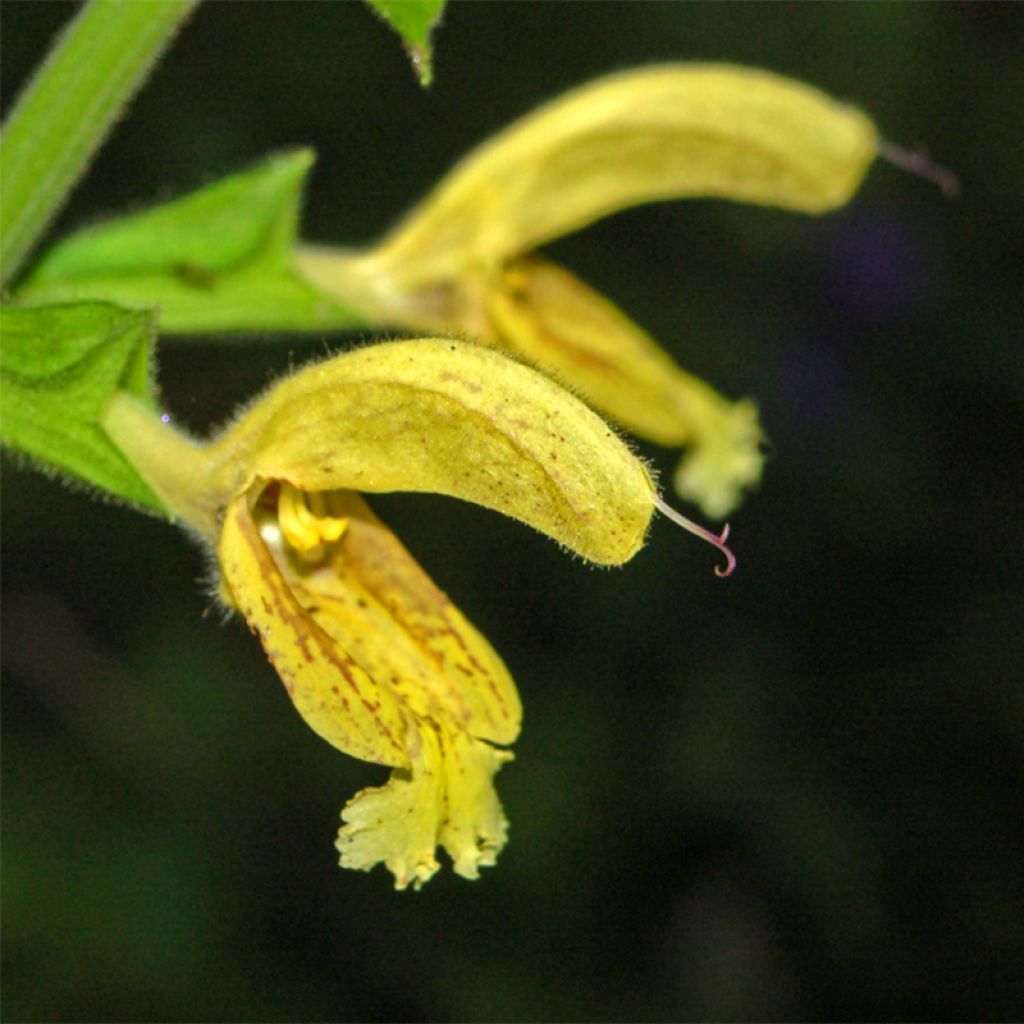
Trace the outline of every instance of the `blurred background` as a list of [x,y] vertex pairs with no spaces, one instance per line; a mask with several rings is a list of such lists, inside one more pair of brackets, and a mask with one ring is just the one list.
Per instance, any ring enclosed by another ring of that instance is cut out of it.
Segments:
[[[775,451],[762,487],[732,519],[739,571],[727,582],[713,576],[714,553],[661,520],[626,569],[595,571],[501,516],[439,497],[390,495],[372,503],[507,660],[526,703],[525,730],[497,783],[513,828],[499,865],[471,884],[444,870],[421,893],[394,893],[382,868],[367,876],[338,869],[333,844],[340,806],[386,771],[339,755],[306,729],[248,631],[210,607],[203,554],[170,528],[3,461],[3,1017],[12,1021],[1011,1019],[1024,1015],[1024,843],[1024,618],[1021,605],[1022,312],[1024,9],[1017,5],[566,3],[452,3],[436,36],[436,85],[419,89],[396,38],[359,3],[203,4],[103,151],[52,234],[192,190],[284,146],[311,144],[320,154],[306,202],[304,236],[353,244],[374,240],[468,148],[542,100],[609,70],[667,60],[741,61],[795,76],[866,109],[891,141],[926,148],[962,177],[961,199],[879,163],[851,207],[821,220],[715,202],[682,202],[623,212],[548,250],[614,300],[690,368],[731,396],[756,396]],[[167,340],[159,352],[166,405],[188,426],[203,431],[288,366],[355,340],[355,336]],[[74,5],[3,3],[3,101],[6,109]],[[666,475],[675,454],[641,448]]]

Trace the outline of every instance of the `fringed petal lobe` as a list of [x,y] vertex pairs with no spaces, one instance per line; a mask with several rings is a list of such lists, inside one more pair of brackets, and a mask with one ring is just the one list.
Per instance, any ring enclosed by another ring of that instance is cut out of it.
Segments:
[[468,879],[478,878],[480,866],[492,866],[506,841],[508,824],[492,783],[494,773],[513,756],[509,752],[497,750],[470,736],[422,722],[411,745],[411,768],[395,770],[386,785],[363,790],[352,799],[342,812],[343,824],[336,843],[342,866],[366,871],[381,862],[394,874],[396,889],[419,888],[439,869],[434,850],[439,842],[451,856],[455,872]]

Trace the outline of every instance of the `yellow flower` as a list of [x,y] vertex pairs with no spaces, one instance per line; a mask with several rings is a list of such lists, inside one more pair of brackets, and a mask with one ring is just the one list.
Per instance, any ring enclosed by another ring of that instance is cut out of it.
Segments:
[[571,273],[531,254],[537,246],[635,204],[685,197],[711,196],[817,214],[837,207],[850,199],[879,148],[875,128],[861,112],[837,103],[808,86],[764,72],[730,66],[697,64],[657,67],[610,76],[572,92],[518,122],[469,155],[386,239],[367,252],[357,253],[307,246],[298,252],[299,268],[313,281],[374,321],[408,328],[463,334],[520,356],[566,383],[595,407],[637,435],[668,446],[687,445],[688,451],[674,481],[680,494],[714,517],[725,516],[762,473],[761,432],[752,402],[731,403],[683,370],[640,328]]
[[[370,346],[314,365],[275,385],[218,437],[204,444],[186,439],[133,398],[119,393],[104,412],[102,425],[176,515],[216,551],[222,597],[256,632],[298,712],[321,737],[352,756],[393,768],[387,785],[362,791],[346,805],[337,845],[343,866],[368,869],[381,861],[393,872],[397,888],[422,885],[437,870],[436,847],[446,849],[458,874],[475,879],[481,866],[493,864],[506,839],[507,823],[492,782],[520,729],[521,708],[515,687],[502,661],[355,492],[434,491],[477,502],[534,526],[582,556],[602,564],[621,564],[639,550],[654,508],[663,507],[645,468],[597,415],[549,379],[489,349],[450,341],[427,339]],[[722,539],[710,537],[731,559]]]

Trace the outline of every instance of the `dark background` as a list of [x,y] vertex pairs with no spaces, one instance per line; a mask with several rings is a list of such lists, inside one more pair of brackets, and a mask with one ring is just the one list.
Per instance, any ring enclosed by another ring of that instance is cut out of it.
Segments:
[[[628,211],[551,247],[551,253],[615,299],[683,362],[731,396],[756,395],[776,452],[761,489],[732,520],[740,570],[727,582],[713,577],[714,553],[661,521],[629,567],[597,572],[501,516],[439,497],[390,495],[373,503],[504,656],[524,695],[526,728],[498,785],[513,827],[499,865],[471,884],[444,870],[420,894],[392,892],[387,875],[341,872],[332,846],[341,804],[384,771],[339,755],[305,728],[249,633],[209,609],[202,555],[168,525],[98,501],[5,461],[3,485],[4,823],[4,1017],[9,1020],[325,1020],[1018,1019],[1024,1012],[1021,799],[1024,794],[1021,473],[1024,8],[1018,5],[786,5],[455,3],[437,36],[437,84],[419,90],[395,38],[357,3],[203,5],[97,160],[54,232],[189,191],[281,147],[309,143],[320,153],[306,204],[305,236],[357,244],[374,239],[471,145],[557,92],[614,69],[664,60],[744,61],[801,78],[870,111],[890,140],[928,149],[962,176],[960,200],[880,163],[850,207],[820,220],[714,202],[682,202]],[[188,426],[203,430],[288,366],[351,337],[166,341],[159,364],[166,404]],[[2,8],[5,107],[73,7],[8,1]],[[642,449],[666,473],[675,454]]]

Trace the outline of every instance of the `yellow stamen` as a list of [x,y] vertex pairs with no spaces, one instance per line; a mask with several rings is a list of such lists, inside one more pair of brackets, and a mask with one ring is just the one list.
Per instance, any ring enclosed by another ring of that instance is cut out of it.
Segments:
[[323,555],[323,544],[338,541],[347,529],[348,519],[329,516],[323,494],[317,492],[304,492],[286,483],[281,483],[278,498],[278,520],[283,536],[291,548],[305,561],[318,561]]

